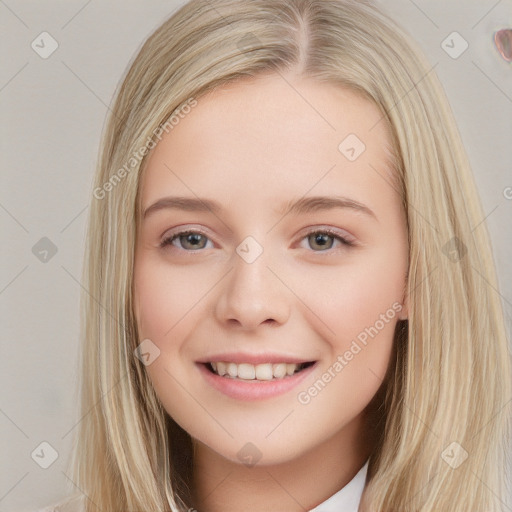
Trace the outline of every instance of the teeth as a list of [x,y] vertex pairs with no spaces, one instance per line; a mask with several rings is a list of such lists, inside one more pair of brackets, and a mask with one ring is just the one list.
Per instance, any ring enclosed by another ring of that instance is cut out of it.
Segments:
[[286,371],[287,375],[293,375],[293,374],[295,371],[297,365],[293,364],[286,363]]
[[273,372],[272,365],[270,364],[261,364],[256,366],[255,371],[255,376],[257,380],[271,380],[273,377]]
[[274,364],[273,367],[273,374],[275,378],[283,378],[287,373],[287,366],[284,362],[279,364]]
[[[242,379],[251,380],[255,379],[255,377],[256,369],[254,365],[248,364],[239,364],[238,367],[238,374],[237,376]],[[236,366],[238,365],[233,365]]]
[[230,363],[228,364],[227,365],[227,372],[229,376],[233,378],[237,377],[238,373],[237,365],[234,363]]
[[254,365],[246,363],[237,364],[232,362],[212,362],[210,365],[214,372],[221,376],[225,376],[231,378],[236,378],[244,380],[254,380],[267,381],[275,379],[280,379],[292,375],[302,368],[303,364],[287,363],[281,363],[273,364],[269,363]]
[[225,375],[227,371],[227,367],[226,363],[222,362],[218,362],[217,365],[216,372],[221,376]]

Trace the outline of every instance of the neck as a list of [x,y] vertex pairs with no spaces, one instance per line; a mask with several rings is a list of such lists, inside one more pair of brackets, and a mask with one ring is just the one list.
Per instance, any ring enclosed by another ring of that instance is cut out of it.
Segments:
[[248,467],[224,458],[202,443],[196,441],[192,488],[194,508],[200,512],[231,512],[243,510],[249,512],[266,510],[296,512],[303,512],[315,507],[337,492],[349,482],[362,467],[372,451],[371,436],[367,436],[363,420],[364,416],[360,415],[329,439],[305,453],[293,459],[279,464]]

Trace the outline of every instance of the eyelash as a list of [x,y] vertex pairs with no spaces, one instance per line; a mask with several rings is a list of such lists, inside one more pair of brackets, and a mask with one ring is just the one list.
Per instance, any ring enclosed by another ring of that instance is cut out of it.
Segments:
[[[340,242],[344,247],[352,247],[357,244],[352,241],[347,239],[334,230],[327,228],[322,229],[316,229],[308,232],[300,239],[302,240],[314,234],[327,234]],[[199,234],[209,239],[209,237],[203,232],[200,230],[190,229],[171,234],[160,243],[160,247],[165,249],[168,246],[172,246],[173,241],[184,235],[193,234]],[[313,251],[316,253],[329,253],[336,249],[330,248],[323,251]],[[181,248],[177,248],[187,252],[201,252],[201,249],[193,250],[189,250]]]

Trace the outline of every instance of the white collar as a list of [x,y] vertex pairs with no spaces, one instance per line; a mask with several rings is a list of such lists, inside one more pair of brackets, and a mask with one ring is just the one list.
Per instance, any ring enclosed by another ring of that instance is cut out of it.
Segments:
[[346,512],[357,512],[363,490],[364,490],[368,465],[368,459],[365,464],[349,483],[325,501],[320,504],[308,512],[337,512],[341,511]]

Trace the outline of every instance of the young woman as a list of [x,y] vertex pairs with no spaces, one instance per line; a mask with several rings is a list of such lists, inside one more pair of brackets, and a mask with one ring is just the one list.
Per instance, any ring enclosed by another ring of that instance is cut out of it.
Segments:
[[82,420],[75,450],[75,481],[80,494],[60,510],[107,511],[223,511],[478,512],[503,510],[503,479],[511,387],[510,359],[490,247],[470,169],[446,98],[429,64],[405,33],[368,1],[341,0],[193,0],[182,7],[147,40],[124,77],[108,122],[93,190],[84,271]]

